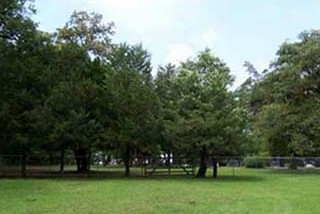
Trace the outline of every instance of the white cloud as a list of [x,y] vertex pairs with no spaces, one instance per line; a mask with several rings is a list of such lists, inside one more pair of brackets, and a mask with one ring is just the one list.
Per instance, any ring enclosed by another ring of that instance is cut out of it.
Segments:
[[191,42],[193,46],[197,47],[197,49],[202,49],[206,47],[211,48],[217,43],[219,36],[218,38],[218,34],[216,30],[212,28],[207,28],[209,29],[204,30],[198,34],[194,35],[190,41],[190,44]]
[[205,46],[209,46],[209,47],[214,45],[217,41],[218,37],[216,30],[212,29],[208,29],[207,31],[203,32],[203,33],[200,38],[203,43],[207,45]]
[[[56,0],[56,4],[61,4],[68,8],[72,8],[72,10],[82,10],[91,11],[103,14],[105,23],[112,21],[116,24],[114,42],[120,42],[137,43],[142,42],[145,48],[152,52],[154,66],[169,62],[176,63],[185,60],[196,52],[207,46],[211,47],[216,40],[216,33],[214,29],[209,28],[206,30],[205,26],[199,26],[194,30],[190,30],[189,27],[197,17],[196,12],[200,9],[204,2],[203,0],[112,0],[70,0],[65,3],[62,3],[63,0]],[[205,30],[198,31],[198,27]]]
[[166,56],[165,59],[165,63],[171,63],[177,65],[181,62],[186,60],[191,57],[194,56],[195,52],[192,47],[186,44],[182,44],[182,43],[180,44],[173,44],[168,47],[168,51]]
[[193,34],[189,40],[188,38],[185,42],[170,44],[172,45],[167,46],[167,53],[165,59],[164,57],[164,62],[167,63],[179,64],[182,61],[184,61],[191,57],[195,56],[197,52],[202,50],[206,47],[212,48],[212,46],[214,46],[217,41],[217,33],[214,29],[210,28],[199,33]]
[[173,29],[178,19],[176,12],[180,5],[182,1],[180,0],[92,0],[86,2],[91,8],[98,9],[100,13],[105,14],[107,20],[110,20],[114,21],[118,29],[124,29],[131,32],[132,34],[136,34],[137,37],[142,37],[142,39],[150,34],[155,35],[155,33],[166,32],[171,30],[169,29]]

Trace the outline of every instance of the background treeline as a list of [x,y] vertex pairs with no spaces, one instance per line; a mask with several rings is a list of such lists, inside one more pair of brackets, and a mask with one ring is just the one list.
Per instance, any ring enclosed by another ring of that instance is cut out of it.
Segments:
[[125,174],[130,175],[130,163],[133,158],[157,156],[164,153],[170,156],[182,156],[199,163],[198,177],[205,177],[208,160],[221,156],[248,156],[252,155],[275,156],[318,156],[320,145],[320,101],[320,35],[318,31],[303,32],[296,43],[283,43],[279,49],[275,61],[271,63],[270,68],[260,73],[249,62],[245,63],[250,76],[235,92],[230,89],[234,79],[227,65],[207,48],[194,58],[183,62],[177,67],[171,64],[159,66],[156,75],[152,75],[151,54],[140,44],[117,44],[111,41],[114,31],[114,23],[103,23],[101,15],[82,11],[74,12],[66,24],[54,32],[44,32],[39,30],[31,18],[35,11],[32,4],[26,0],[5,0],[0,3],[0,154],[25,156],[39,153],[59,155],[60,159],[60,166],[63,171],[65,154],[73,153],[77,164],[77,171],[82,172],[89,170],[91,155],[98,151],[121,158],[126,166]]

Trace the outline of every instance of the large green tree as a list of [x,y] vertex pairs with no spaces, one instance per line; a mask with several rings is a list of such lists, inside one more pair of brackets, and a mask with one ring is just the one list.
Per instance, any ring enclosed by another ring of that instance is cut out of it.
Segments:
[[320,35],[319,31],[301,32],[298,42],[290,43],[286,42],[280,48],[277,53],[277,58],[271,66],[271,70],[265,73],[261,80],[255,84],[254,88],[252,100],[258,112],[255,123],[256,131],[259,135],[261,140],[266,145],[271,156],[317,156],[319,153],[319,119],[320,72],[319,68],[320,63],[319,59],[320,53]]
[[165,72],[158,74],[158,84],[165,81],[168,83],[161,87],[164,88],[169,87],[166,93],[159,91],[163,98],[168,96],[168,100],[164,99],[162,114],[164,124],[163,137],[167,143],[173,149],[175,153],[182,154],[194,160],[199,159],[199,170],[196,176],[201,178],[206,176],[207,162],[211,156],[214,162],[214,177],[217,177],[217,170],[216,157],[226,155],[234,155],[239,154],[244,122],[241,116],[244,112],[237,104],[235,97],[229,88],[233,80],[228,67],[218,58],[213,55],[207,48],[205,51],[199,53],[195,59],[184,62],[181,66],[177,68],[177,73],[171,76],[168,81],[166,76],[171,73],[169,69]]
[[102,85],[106,70],[104,67],[107,66],[105,60],[107,51],[111,48],[110,37],[113,33],[112,29],[113,24],[106,25],[102,23],[102,17],[98,14],[90,14],[82,11],[78,12],[74,12],[65,26],[52,35],[51,40],[56,52],[49,63],[52,73],[56,78],[51,80],[52,85],[49,94],[41,107],[37,109],[36,115],[42,115],[36,117],[38,123],[44,131],[43,135],[45,139],[44,147],[61,151],[61,165],[60,170],[63,171],[64,159],[64,152],[68,149],[73,151],[76,159],[78,172],[84,172],[89,169],[91,156],[91,152],[99,141],[105,124],[105,120],[102,114],[105,105],[100,104],[105,100],[103,86]]
[[[64,157],[66,152],[73,152],[79,173],[87,171],[90,165],[90,156],[92,151],[110,150],[122,158],[125,164],[125,174],[130,175],[130,164],[136,154],[145,157],[155,155],[159,156],[160,152],[187,157],[191,162],[199,161],[198,177],[205,177],[208,159],[213,158],[214,164],[214,177],[217,173],[216,156],[237,155],[243,151],[243,140],[247,132],[248,118],[238,94],[231,92],[230,87],[233,81],[228,66],[208,50],[201,52],[193,60],[188,60],[177,67],[170,65],[160,67],[156,79],[152,78],[151,54],[141,45],[113,44],[111,40],[114,30],[114,23],[103,24],[101,15],[82,11],[74,12],[66,24],[53,33],[39,31],[30,17],[35,11],[28,0],[12,0],[0,2],[0,93],[0,105],[1,153],[22,154],[25,160],[27,154],[52,153],[60,155],[60,172],[64,171]],[[306,72],[304,67],[303,72],[295,77],[302,79],[299,87],[288,84],[284,87],[276,85],[271,89],[267,87],[281,73],[281,78],[285,72],[275,72],[252,84],[245,94],[249,96],[251,91],[257,91],[253,97],[258,100],[255,104],[254,115],[258,115],[259,121],[256,125],[260,130],[264,130],[264,123],[273,111],[280,113],[293,111],[288,102],[280,102],[283,96],[293,103],[301,103],[284,92],[293,89],[300,93],[303,81],[308,79],[313,87],[306,89],[303,96],[318,94],[317,87],[316,74]],[[283,57],[292,46],[288,45],[281,53],[278,61],[274,66],[275,70],[283,70],[292,61]],[[283,91],[275,96],[266,97],[259,91],[265,87],[272,91],[280,87]],[[310,105],[299,105],[299,112],[310,110]],[[293,120],[288,120],[279,130],[290,128]],[[314,120],[310,118],[302,127],[313,124]],[[316,143],[317,135],[314,128],[312,141]],[[295,135],[296,139],[305,139],[305,135]],[[301,63],[307,60],[302,53]],[[317,37],[307,34],[302,38]],[[313,102],[313,97],[307,101]]]
[[151,80],[151,71],[150,54],[143,49],[141,45],[135,45],[131,46],[126,44],[121,44],[114,47],[113,51],[107,56],[110,69],[106,76],[105,83],[105,89],[109,92],[111,101],[109,102],[110,116],[110,126],[106,128],[106,137],[116,150],[118,150],[125,163],[125,175],[129,177],[130,171],[130,165],[133,154],[138,154],[145,155],[151,152],[154,148],[153,144],[154,118],[156,111],[156,99],[153,92],[153,86]]
[[11,151],[21,154],[25,150],[30,132],[30,127],[25,126],[28,120],[28,114],[34,107],[36,103],[41,99],[41,95],[35,90],[40,84],[38,77],[39,71],[35,65],[37,65],[37,60],[35,56],[39,53],[42,45],[36,34],[35,25],[27,14],[34,12],[31,10],[27,10],[26,1],[2,1],[0,4],[1,13],[0,18],[0,91],[1,91],[0,98],[1,102],[0,107],[0,115],[1,141],[2,153],[5,149],[5,147],[9,147]]

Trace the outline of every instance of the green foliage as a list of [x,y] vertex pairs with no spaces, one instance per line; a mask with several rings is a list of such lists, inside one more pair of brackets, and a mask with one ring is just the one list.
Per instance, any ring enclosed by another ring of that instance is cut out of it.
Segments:
[[69,20],[62,29],[61,27],[56,34],[56,39],[58,43],[70,43],[77,44],[95,56],[105,56],[109,52],[110,46],[111,41],[110,36],[114,34],[114,23],[102,24],[102,18],[103,18],[101,14],[93,13],[89,14],[84,11],[74,11]]
[[244,159],[244,163],[245,167],[250,168],[264,168],[266,165],[266,160],[262,158],[250,157],[248,157]]
[[[246,121],[244,117],[245,112],[238,103],[234,94],[227,88],[232,84],[233,78],[230,74],[229,68],[218,58],[213,55],[207,48],[205,51],[199,53],[195,59],[184,62],[177,69],[169,64],[164,67],[160,67],[155,81],[156,87],[155,89],[160,99],[161,107],[160,111],[159,138],[163,151],[180,155],[188,156],[193,162],[200,159],[204,167],[209,156],[237,155],[242,154],[245,147],[241,146],[245,138],[244,130]],[[201,175],[205,177],[205,169]]]
[[191,152],[195,148],[201,149],[204,145],[212,155],[218,155],[235,154],[239,153],[239,146],[241,141],[242,125],[241,109],[237,107],[235,98],[228,88],[234,79],[229,75],[229,70],[223,62],[218,58],[212,55],[209,50],[206,50],[200,53],[194,61],[187,61],[178,69],[178,73],[174,80],[174,87],[179,92],[176,99],[180,126],[177,133],[182,139],[182,143],[186,145]]
[[251,101],[254,105],[256,110],[255,124],[256,132],[260,137],[261,142],[265,144],[271,155],[276,156],[313,156],[319,154],[319,137],[318,133],[319,101],[319,63],[318,56],[320,52],[320,37],[318,31],[303,32],[299,37],[300,41],[293,43],[284,43],[277,52],[278,58],[272,65],[272,70],[266,73],[253,87]]
[[0,18],[0,91],[0,128],[1,132],[0,139],[0,153],[20,153],[33,147],[28,143],[31,138],[31,127],[28,122],[30,113],[36,104],[41,101],[41,96],[36,89],[43,87],[38,78],[39,71],[36,67],[37,63],[34,59],[41,51],[40,47],[42,46],[41,42],[37,36],[35,25],[28,16],[32,11],[32,6],[28,7],[27,1],[1,1],[0,6],[1,13]]
[[28,38],[34,33],[35,29],[35,25],[33,21],[29,17],[29,15],[34,14],[35,10],[32,5],[30,0],[3,0],[0,4],[0,40],[2,41],[4,40],[12,44],[14,40],[17,43],[23,43],[28,42]]
[[260,74],[250,62],[244,62],[250,76],[235,93],[230,90],[233,78],[227,65],[207,48],[194,58],[181,63],[178,67],[170,64],[159,67],[157,75],[152,77],[151,55],[141,44],[131,45],[126,43],[114,44],[111,39],[114,32],[113,22],[103,24],[101,14],[74,11],[66,25],[52,33],[39,31],[31,18],[35,11],[31,1],[21,0],[0,2],[0,131],[0,153],[14,153],[19,154],[48,152],[61,153],[62,158],[65,151],[86,156],[95,151],[112,153],[125,159],[128,169],[133,155],[148,157],[166,153],[175,156],[186,156],[194,162],[200,159],[203,166],[209,158],[218,156],[249,155],[265,153],[276,156],[318,156],[320,149],[320,108],[319,104],[320,92],[320,31],[303,32],[299,37],[299,41],[292,43],[283,43],[277,53],[277,58],[271,65],[270,70],[266,70]]

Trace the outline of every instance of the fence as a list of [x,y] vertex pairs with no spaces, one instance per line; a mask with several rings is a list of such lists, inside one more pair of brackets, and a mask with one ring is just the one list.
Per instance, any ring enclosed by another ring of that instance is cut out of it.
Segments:
[[[87,160],[87,169],[79,173],[78,170],[77,159],[89,157],[75,157],[70,155],[64,157],[63,166],[61,163],[61,157],[52,155],[38,156],[6,155],[0,155],[0,177],[58,177],[62,176],[67,177],[107,177],[122,176],[125,171],[125,165],[122,158],[105,157],[103,158],[95,155]],[[252,175],[250,169],[255,168],[255,174],[260,173],[264,176],[274,173],[285,173],[302,174],[311,173],[320,174],[320,157],[216,157],[218,167],[219,175],[228,177],[245,176]],[[192,177],[196,175],[198,162],[184,157],[169,157],[160,156],[158,157],[135,157],[130,160],[130,175],[135,176],[146,176],[150,177],[171,176],[188,176]],[[212,172],[213,162],[210,158],[207,163],[209,176]]]
[[[60,156],[54,155],[29,156],[17,155],[0,155],[0,177],[53,177],[64,176],[68,177],[72,176],[97,177],[101,176],[106,177],[123,175],[125,170],[124,158],[110,157],[99,155],[94,155],[91,157],[83,156],[65,155],[63,158],[63,165]],[[130,159],[130,173],[132,176],[175,175],[179,174],[186,175],[194,175],[195,171],[195,163],[193,163],[187,158],[177,157],[168,159],[167,157],[161,156],[157,157],[134,157]],[[79,169],[79,160],[85,160],[86,166]]]

